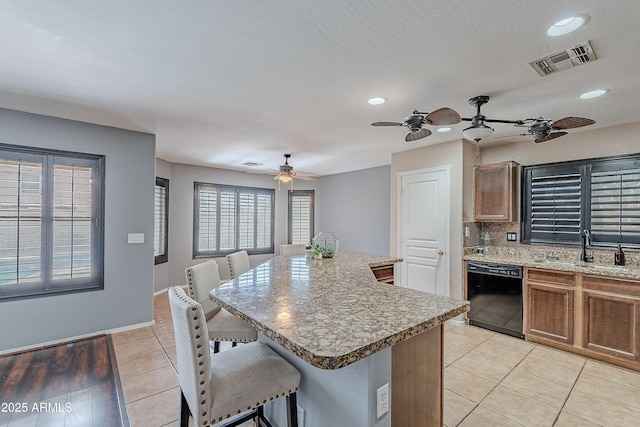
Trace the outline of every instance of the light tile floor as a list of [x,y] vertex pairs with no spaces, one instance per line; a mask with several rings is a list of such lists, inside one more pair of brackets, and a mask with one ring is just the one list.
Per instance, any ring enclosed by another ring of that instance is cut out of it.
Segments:
[[449,427],[460,426],[554,426],[558,427],[595,426],[640,426],[640,373],[606,364],[565,352],[538,345],[480,328],[447,324],[445,328],[445,425]]
[[[445,426],[450,427],[517,426],[554,427],[605,426],[640,426],[640,373],[620,368],[475,327],[445,324]],[[154,311],[155,325],[112,335],[131,427],[178,427],[180,393],[177,380],[177,363],[173,330],[168,300],[165,292],[155,296]]]

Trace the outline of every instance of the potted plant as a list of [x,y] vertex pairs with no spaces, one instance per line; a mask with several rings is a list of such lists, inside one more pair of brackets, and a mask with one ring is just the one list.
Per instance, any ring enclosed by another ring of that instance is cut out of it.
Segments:
[[313,246],[313,250],[311,256],[312,259],[321,259],[323,256],[325,252],[325,248],[317,244]]

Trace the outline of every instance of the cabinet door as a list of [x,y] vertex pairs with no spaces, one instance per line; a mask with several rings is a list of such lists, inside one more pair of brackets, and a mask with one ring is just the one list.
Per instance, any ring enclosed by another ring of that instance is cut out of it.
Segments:
[[583,347],[592,351],[622,359],[640,361],[640,340],[638,334],[640,327],[640,297],[638,291],[638,283],[606,278],[598,278],[590,276],[584,276],[583,305]]
[[516,183],[514,175],[518,166],[513,162],[506,162],[494,164],[476,166],[474,169],[474,217],[475,221],[496,222],[504,222],[516,220],[514,213],[515,200],[514,193]]
[[536,335],[556,341],[569,344],[573,344],[573,289],[554,285],[530,284],[528,287],[528,299],[530,304],[528,308],[528,329],[526,333]]
[[528,269],[525,286],[526,304],[527,315],[525,329],[525,334],[534,335],[562,343],[573,344],[574,290],[574,274]]

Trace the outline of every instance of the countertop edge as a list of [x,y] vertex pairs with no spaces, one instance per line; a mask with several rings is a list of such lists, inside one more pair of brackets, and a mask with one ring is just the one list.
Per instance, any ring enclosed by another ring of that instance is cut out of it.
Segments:
[[349,365],[376,353],[422,333],[468,311],[471,303],[466,301],[460,306],[399,332],[364,346],[352,352],[336,356],[327,356],[317,355],[309,351],[305,351],[276,332],[259,323],[213,295],[212,300],[231,313],[247,322],[261,333],[311,365],[318,368],[328,370],[335,370]]

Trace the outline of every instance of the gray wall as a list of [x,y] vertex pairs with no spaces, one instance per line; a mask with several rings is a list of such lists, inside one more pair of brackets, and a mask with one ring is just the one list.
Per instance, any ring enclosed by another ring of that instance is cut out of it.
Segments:
[[[184,269],[205,260],[192,258],[193,228],[193,194],[195,181],[210,183],[246,186],[265,188],[275,188],[275,254],[279,254],[279,245],[287,242],[287,206],[288,186],[278,190],[276,182],[271,175],[256,174],[227,170],[173,163],[170,170],[169,225],[169,259],[168,266],[158,265],[155,269],[156,273],[155,284],[157,290],[178,284],[185,284]],[[221,278],[226,280],[229,276],[225,258],[215,258],[218,263]],[[274,254],[250,256],[251,265],[255,266],[274,256]],[[316,181],[304,182],[296,181],[294,189],[312,189],[311,185]]]
[[[152,321],[153,263],[153,222],[155,150],[155,137],[148,134],[8,110],[0,109],[0,143],[66,150],[105,155],[105,271],[104,290],[0,302],[0,352],[43,344]],[[145,244],[127,244],[127,233],[145,233]]]
[[316,233],[322,231],[330,231],[335,233],[340,242],[340,249],[361,252],[383,255],[390,255],[390,213],[391,209],[390,200],[390,166],[383,166],[374,168],[322,177],[318,183],[316,193]]
[[[340,240],[340,249],[389,255],[390,167],[384,166],[365,170],[322,177],[312,181],[295,181],[294,189],[315,189],[315,231],[333,231]],[[193,195],[193,185],[195,181],[276,189],[275,255],[279,253],[279,245],[287,242],[287,187],[277,191],[277,185],[272,176],[166,162],[160,158],[156,160],[156,175],[169,179],[169,262],[154,267],[154,290],[159,291],[173,285],[185,283],[184,269],[204,260],[192,259]],[[219,265],[222,280],[229,277],[225,258],[215,258]],[[258,265],[275,254],[250,256],[252,266]]]

